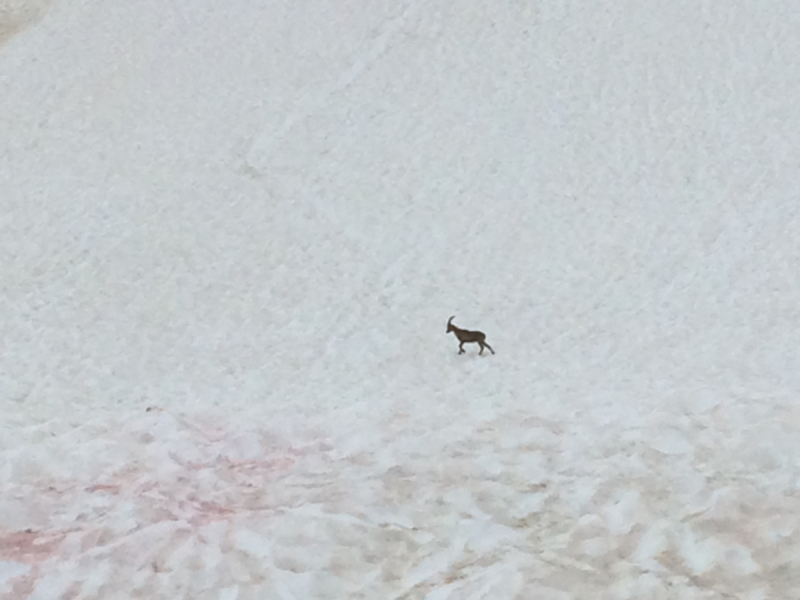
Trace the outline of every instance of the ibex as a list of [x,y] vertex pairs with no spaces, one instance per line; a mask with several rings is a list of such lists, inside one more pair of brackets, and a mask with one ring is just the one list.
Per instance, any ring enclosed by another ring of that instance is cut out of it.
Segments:
[[465,352],[463,345],[466,343],[478,343],[480,347],[480,354],[483,353],[484,348],[488,348],[492,354],[495,354],[491,347],[485,340],[485,333],[478,331],[470,331],[459,328],[452,324],[453,316],[451,316],[447,324],[447,333],[453,332],[459,341],[459,355]]

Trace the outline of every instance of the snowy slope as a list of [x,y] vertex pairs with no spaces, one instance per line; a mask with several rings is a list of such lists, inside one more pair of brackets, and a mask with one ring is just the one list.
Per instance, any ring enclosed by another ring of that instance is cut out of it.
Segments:
[[[702,598],[800,598],[800,446],[798,269],[800,94],[800,16],[790,3],[627,2],[567,3],[316,2],[312,10],[292,3],[63,0],[0,46],[0,397],[4,408],[0,431],[0,598]],[[497,356],[456,355],[457,341],[444,330],[451,313],[459,326],[485,330]]]

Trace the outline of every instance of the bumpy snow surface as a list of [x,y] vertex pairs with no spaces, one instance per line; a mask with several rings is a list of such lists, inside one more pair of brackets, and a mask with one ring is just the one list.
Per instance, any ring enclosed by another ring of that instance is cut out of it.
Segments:
[[[800,14],[794,1],[370,1],[64,0],[26,4],[0,2],[0,239],[0,599],[379,600],[791,600],[800,598],[800,73]],[[459,327],[483,330],[497,354],[457,353],[457,339],[444,331],[450,314]]]

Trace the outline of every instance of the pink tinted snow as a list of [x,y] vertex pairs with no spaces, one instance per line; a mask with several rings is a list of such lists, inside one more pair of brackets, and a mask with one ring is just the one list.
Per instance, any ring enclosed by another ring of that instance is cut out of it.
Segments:
[[[23,487],[27,505],[35,505],[39,514],[48,515],[39,527],[17,530],[0,528],[0,561],[30,566],[29,572],[0,582],[0,600],[24,600],[32,596],[40,579],[48,573],[59,571],[59,566],[103,547],[111,551],[146,530],[156,543],[180,532],[202,538],[199,532],[204,526],[220,521],[230,524],[238,518],[277,507],[270,504],[268,490],[270,480],[291,470],[302,455],[286,444],[273,444],[258,458],[230,458],[243,454],[236,441],[242,434],[219,426],[219,421],[174,419],[160,411],[150,411],[146,419],[127,424],[109,424],[108,437],[127,449],[134,459],[130,464],[114,462],[113,457],[104,465],[102,477],[89,485],[81,485],[79,478],[12,482]],[[66,599],[79,596],[82,584],[76,579],[59,590],[58,597]],[[144,561],[144,567],[160,572],[158,560]],[[185,455],[204,456],[207,460],[183,460]],[[142,436],[142,428],[162,434]],[[70,448],[77,460],[81,457],[80,448]],[[64,524],[66,514],[75,515],[68,526]],[[272,433],[255,433],[269,439]],[[168,523],[173,524],[165,530],[158,526]],[[136,560],[137,554],[132,552],[130,560]]]
[[[643,597],[698,597],[702,588],[722,595],[738,590],[789,598],[797,587],[791,571],[800,529],[797,494],[788,493],[778,450],[791,450],[795,430],[783,432],[785,420],[753,419],[749,436],[735,436],[734,410],[696,414],[687,425],[683,411],[637,417],[604,431],[593,426],[604,409],[573,423],[530,416],[523,411],[498,412],[471,427],[452,427],[450,414],[391,415],[368,430],[376,436],[365,441],[349,431],[314,429],[292,415],[262,417],[268,425],[204,414],[180,415],[154,411],[123,421],[95,421],[81,430],[47,439],[49,454],[42,452],[40,436],[13,455],[25,468],[13,469],[7,495],[27,500],[19,510],[20,530],[0,529],[0,560],[31,567],[26,573],[0,580],[0,600],[106,598],[121,590],[130,598],[221,597],[241,584],[244,597],[256,597],[290,584],[296,597],[311,597],[308,585],[341,585],[341,592],[371,590],[362,597],[384,597],[389,589],[453,589],[453,596],[495,580],[494,566],[517,564],[520,576],[497,578],[497,597],[529,598],[541,596],[539,584],[573,592],[576,597],[631,597],[599,594],[622,581],[640,582]],[[67,477],[41,456],[59,456],[75,467]],[[518,596],[502,596],[503,582],[524,582]],[[666,590],[672,595],[646,595],[647,586]],[[189,596],[164,596],[174,589],[193,590]],[[643,577],[643,569],[659,573],[652,582]],[[451,547],[452,538],[466,543],[460,552]],[[434,461],[429,450],[431,439],[438,443]],[[542,540],[556,540],[561,547],[542,546]],[[620,431],[636,443],[620,442]],[[682,439],[693,439],[688,451]],[[475,570],[476,559],[487,567]]]

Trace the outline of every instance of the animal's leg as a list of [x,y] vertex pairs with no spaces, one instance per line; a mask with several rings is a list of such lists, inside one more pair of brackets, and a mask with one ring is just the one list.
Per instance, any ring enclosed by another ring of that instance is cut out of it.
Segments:
[[489,344],[484,342],[483,346],[484,345],[490,350],[492,354],[495,354],[494,350],[492,348]]
[[462,340],[459,345],[459,353],[457,354],[463,354],[465,351],[463,347],[464,343]]

